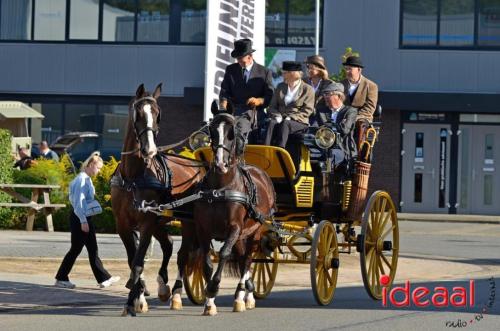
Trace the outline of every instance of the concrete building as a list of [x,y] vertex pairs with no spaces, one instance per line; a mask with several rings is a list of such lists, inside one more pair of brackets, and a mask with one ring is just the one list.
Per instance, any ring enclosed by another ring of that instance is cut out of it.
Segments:
[[[364,74],[379,84],[379,100],[384,109],[382,133],[376,148],[370,189],[385,188],[404,212],[500,214],[500,175],[496,168],[500,163],[500,65],[500,0],[324,0],[322,9],[321,50],[331,72],[338,72],[344,48],[350,46],[361,54],[365,67]],[[40,111],[46,118],[42,121],[32,120],[31,127],[33,140],[52,139],[65,132],[80,130],[98,131],[102,137],[96,147],[113,154],[119,151],[130,98],[139,84],[144,82],[149,90],[163,81],[161,143],[169,143],[182,138],[199,127],[202,119],[206,1],[167,0],[0,0],[0,100],[20,100]],[[266,47],[296,50],[297,61],[314,52],[314,0],[268,0],[266,18]]]

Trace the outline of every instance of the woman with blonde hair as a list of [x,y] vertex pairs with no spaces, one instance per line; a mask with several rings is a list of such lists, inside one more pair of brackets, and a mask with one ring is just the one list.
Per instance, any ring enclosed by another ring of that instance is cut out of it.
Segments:
[[284,61],[282,67],[284,81],[277,86],[268,108],[268,113],[270,118],[266,135],[265,145],[270,145],[275,135],[275,145],[280,147],[285,148],[289,135],[291,134],[305,131],[309,125],[309,118],[314,110],[314,91],[310,86],[302,81],[302,66],[300,62],[290,61]]
[[98,250],[94,225],[91,220],[92,216],[102,212],[100,205],[94,197],[95,191],[91,178],[99,173],[103,165],[103,161],[98,152],[93,152],[82,165],[81,171],[69,185],[69,200],[73,209],[70,216],[71,241],[71,245],[70,249],[64,258],[56,275],[55,287],[74,288],[76,285],[69,281],[69,274],[77,258],[81,252],[84,246],[87,248],[90,265],[94,275],[100,287],[103,288],[108,287],[119,280],[121,278],[116,276],[112,277],[103,266],[101,260],[98,255]]
[[323,57],[319,55],[313,55],[306,58],[305,62],[307,70],[307,77],[304,81],[312,87],[315,93],[315,109],[321,108],[326,106],[323,96],[323,92],[325,87],[332,83],[332,80],[329,79],[328,72],[325,62]]

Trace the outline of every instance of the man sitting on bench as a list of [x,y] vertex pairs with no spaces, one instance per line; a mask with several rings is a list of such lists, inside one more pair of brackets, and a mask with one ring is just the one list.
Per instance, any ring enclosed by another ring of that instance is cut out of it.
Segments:
[[338,166],[346,160],[351,160],[357,156],[357,148],[354,140],[353,133],[358,111],[352,107],[344,105],[345,96],[343,84],[332,82],[323,89],[323,94],[326,105],[317,109],[313,126],[321,126],[332,123],[341,137],[336,142],[337,148],[332,148],[330,151],[334,166]]

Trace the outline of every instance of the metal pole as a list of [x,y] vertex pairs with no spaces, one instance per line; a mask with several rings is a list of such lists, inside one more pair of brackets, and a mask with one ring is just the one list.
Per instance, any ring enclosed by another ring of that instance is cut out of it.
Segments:
[[316,13],[315,26],[315,54],[319,54],[320,30],[320,0],[316,0]]

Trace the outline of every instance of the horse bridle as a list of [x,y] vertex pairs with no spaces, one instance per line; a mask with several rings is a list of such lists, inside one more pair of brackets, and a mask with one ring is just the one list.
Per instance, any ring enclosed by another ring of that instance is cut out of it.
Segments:
[[[157,101],[154,97],[150,96],[145,96],[134,101],[131,106],[130,111],[132,113],[132,117],[134,132],[136,137],[136,141],[140,144],[140,137],[145,133],[149,131],[153,132],[155,139],[155,141],[159,131],[158,128],[154,129],[153,127],[145,126],[147,127],[138,132],[136,126],[136,105],[146,100],[150,101],[156,105],[157,105]],[[123,152],[122,151],[121,155],[126,155],[133,154],[139,151],[141,149],[137,148],[131,151]],[[157,126],[161,119],[161,112],[159,112],[157,119]]]
[[[158,133],[158,129],[159,128],[155,129],[152,127],[147,126],[142,130],[138,133],[136,127],[136,105],[141,102],[147,100],[151,101],[156,105],[157,105],[157,101],[154,97],[150,96],[146,96],[136,100],[132,105],[131,109],[133,112],[133,124],[134,130],[136,134],[136,140],[139,141],[140,137],[145,133],[149,131],[153,132],[155,139]],[[157,125],[159,123],[160,119],[160,115],[158,115],[157,121]]]
[[[224,145],[225,144],[219,144],[211,147],[214,153],[215,154],[218,149],[221,148],[229,154],[228,163],[228,164],[232,164],[232,158],[231,154],[233,149],[235,148],[236,140],[234,138],[229,148]],[[234,122],[234,116],[230,115],[232,114],[225,113],[221,113],[216,116],[226,117],[232,119]],[[214,158],[214,163],[215,161],[215,156]],[[233,126],[235,125],[233,124],[232,124]]]

